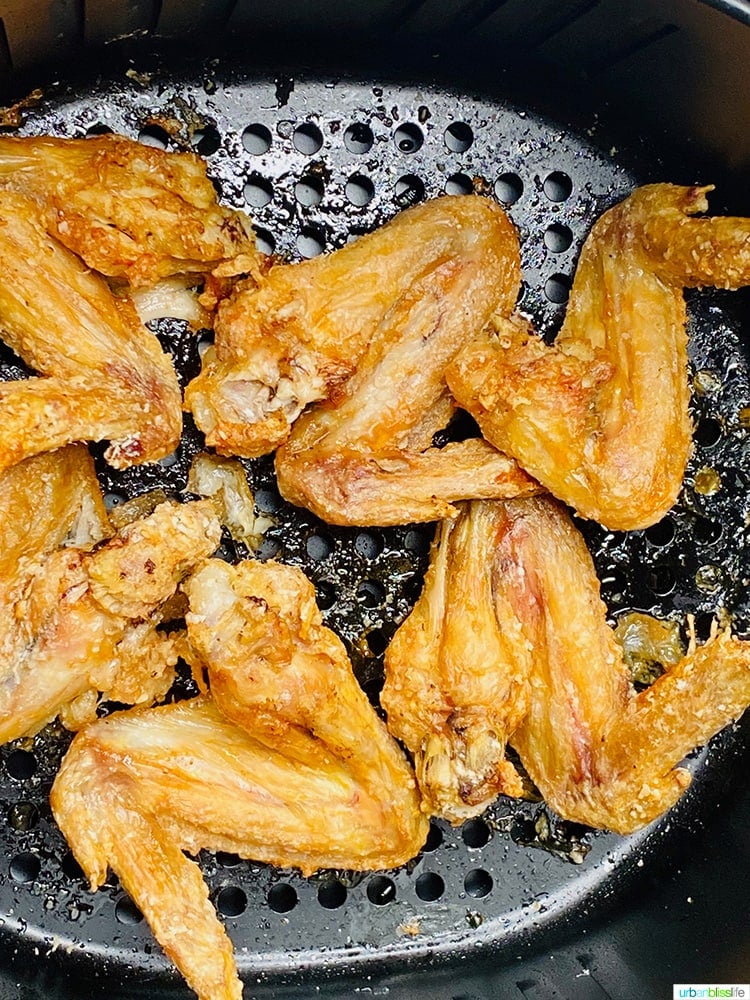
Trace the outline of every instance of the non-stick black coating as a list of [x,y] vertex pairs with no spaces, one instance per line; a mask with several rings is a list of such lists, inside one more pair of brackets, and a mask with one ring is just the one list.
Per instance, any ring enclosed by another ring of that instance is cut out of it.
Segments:
[[[741,810],[747,741],[740,730],[724,735],[690,761],[696,784],[669,816],[634,838],[615,837],[552,820],[551,835],[539,841],[544,806],[500,801],[484,819],[454,830],[438,822],[427,851],[400,872],[361,876],[338,872],[312,879],[223,856],[201,858],[213,897],[224,914],[250,995],[330,995],[355,988],[416,997],[419,981],[447,996],[501,988],[510,996],[633,997],[632,984],[658,983],[658,958],[638,964],[585,944],[600,922],[620,915],[630,927],[642,892],[659,900],[657,880],[695,854],[709,859],[668,928],[684,927],[688,943],[710,892],[727,876],[725,850],[736,829],[714,820],[717,807]],[[242,70],[211,63],[179,69],[156,61],[74,91],[59,85],[29,114],[22,132],[80,135],[107,127],[154,142],[169,119],[184,123],[169,142],[203,149],[225,200],[249,210],[265,241],[292,259],[318,239],[328,250],[377,225],[413,200],[467,187],[514,202],[508,207],[522,238],[525,284],[522,306],[551,338],[564,313],[561,292],[573,272],[577,250],[596,216],[638,182],[661,179],[696,181],[687,164],[666,176],[657,160],[609,145],[594,118],[578,133],[522,107],[433,87],[326,79],[248,78]],[[747,631],[748,432],[740,411],[749,404],[746,295],[705,292],[689,295],[697,446],[677,509],[658,529],[624,535],[584,525],[612,615],[633,607],[680,619],[694,611],[702,636],[719,607],[733,611],[739,632]],[[33,743],[2,748],[0,893],[9,997],[187,996],[114,879],[94,896],[87,891],[49,814],[45,796],[67,738],[49,731]],[[259,554],[302,565],[317,584],[328,623],[345,638],[363,686],[376,697],[383,647],[419,592],[431,528],[418,525],[384,531],[334,529],[283,503],[274,488],[271,462],[246,463],[260,506],[277,517]],[[190,427],[173,462],[117,475],[100,463],[102,485],[112,501],[158,485],[179,493],[200,438]],[[198,342],[178,324],[165,322],[158,329],[187,377],[197,369]],[[720,472],[723,487],[712,496],[694,490],[695,473],[709,467]],[[264,133],[254,125],[267,127],[272,145],[258,154]],[[353,203],[368,186],[373,198],[364,207]],[[746,880],[745,868],[731,874],[734,887]],[[20,374],[8,358],[8,374]],[[726,927],[736,927],[727,908]]]

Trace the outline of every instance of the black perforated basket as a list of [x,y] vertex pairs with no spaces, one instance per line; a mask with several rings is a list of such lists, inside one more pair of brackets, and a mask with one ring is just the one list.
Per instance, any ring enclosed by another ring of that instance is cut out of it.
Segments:
[[[712,209],[750,213],[750,3],[479,0],[278,3],[63,2],[0,6],[5,31],[0,62],[8,103],[41,88],[21,109],[21,134],[82,135],[112,130],[156,144],[198,149],[226,202],[250,212],[263,248],[296,260],[338,247],[423,198],[476,191],[503,202],[521,234],[524,278],[521,306],[550,340],[561,322],[578,251],[595,218],[640,182],[717,183]],[[377,873],[325,872],[311,878],[221,854],[200,856],[211,895],[230,932],[248,997],[510,998],[592,1000],[672,997],[672,983],[750,981],[748,732],[741,722],[691,757],[694,785],[669,815],[634,837],[622,838],[562,822],[542,804],[501,799],[484,816],[455,829],[436,821],[423,852],[402,870]],[[750,295],[708,291],[688,295],[696,447],[678,504],[669,516],[647,531],[622,534],[583,524],[612,618],[631,608],[679,619],[693,612],[702,638],[719,608],[731,611],[738,634],[750,635],[748,528],[750,513]],[[0,747],[0,999],[189,997],[116,878],[91,895],[50,814],[47,792],[70,737],[53,726],[33,740]],[[377,701],[384,648],[419,594],[433,527],[408,525],[386,530],[333,528],[280,500],[270,459],[245,463],[258,507],[275,518],[258,555],[302,566],[315,583],[327,623],[345,639],[363,687]],[[156,486],[180,495],[201,436],[188,425],[179,451],[157,465],[116,473],[100,462],[101,483],[111,504]],[[156,327],[186,380],[197,373],[202,342],[181,324],[164,321]],[[0,355],[3,377],[17,377],[24,369],[7,350]],[[225,540],[228,559],[247,554]]]

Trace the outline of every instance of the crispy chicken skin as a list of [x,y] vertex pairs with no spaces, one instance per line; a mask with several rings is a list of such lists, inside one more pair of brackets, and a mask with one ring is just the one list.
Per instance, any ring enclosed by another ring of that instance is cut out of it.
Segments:
[[[402,212],[381,228],[334,252],[303,263],[273,266],[256,287],[255,282],[240,284],[217,311],[215,349],[205,354],[203,372],[188,386],[185,399],[209,445],[221,453],[253,457],[273,451],[288,435],[292,425],[307,404],[336,396],[357,369],[367,349],[386,351],[397,337],[395,314],[429,337],[433,331],[428,324],[453,328],[454,348],[481,327],[494,310],[511,311],[521,282],[517,234],[499,206],[486,198],[442,197]],[[414,303],[417,285],[427,297],[422,314]],[[418,352],[404,363],[418,368],[421,360]]]
[[182,424],[181,394],[171,359],[163,352],[156,337],[141,324],[127,298],[115,298],[102,277],[88,270],[78,257],[47,234],[34,201],[10,189],[0,188],[0,335],[40,377],[0,383],[0,471],[26,457],[76,441],[111,440],[106,456],[115,468],[158,459],[172,452],[179,442]]
[[599,218],[583,246],[561,331],[553,347],[546,347],[521,318],[498,318],[482,337],[464,347],[447,372],[448,385],[458,402],[476,418],[486,439],[518,460],[521,466],[584,517],[591,518],[612,529],[641,529],[659,520],[676,501],[691,448],[691,424],[688,413],[686,312],[682,288],[712,285],[728,289],[750,284],[750,219],[691,217],[707,209],[706,188],[658,184],[643,187]]
[[[720,631],[667,669],[652,686],[636,694],[621,649],[607,623],[594,566],[585,543],[563,507],[547,496],[469,505],[460,516],[470,523],[453,525],[435,551],[424,594],[388,650],[383,700],[391,730],[414,751],[424,798],[455,823],[480,806],[480,794],[486,791],[485,807],[498,789],[515,795],[512,783],[498,766],[504,741],[510,742],[545,799],[563,818],[621,833],[632,833],[672,806],[691,780],[687,771],[678,765],[685,755],[741,715],[750,702],[750,645]],[[483,560],[473,558],[472,546],[483,553]],[[494,783],[488,762],[498,769]]]
[[278,564],[242,563],[234,567],[212,559],[187,583],[189,640],[200,663],[207,667],[212,695],[157,708],[116,713],[87,727],[75,738],[52,790],[53,813],[94,888],[103,882],[109,864],[148,920],[159,942],[202,1000],[234,1000],[242,994],[228,938],[210,903],[200,871],[181,851],[224,850],[276,864],[297,866],[307,874],[321,867],[372,869],[399,865],[417,853],[427,835],[427,819],[420,810],[413,776],[406,760],[358,686],[341,642],[322,624],[312,586],[300,571]]
[[[105,697],[130,704],[153,702],[164,695],[172,683],[177,655],[176,638],[156,628],[161,622],[159,607],[174,594],[183,576],[218,547],[221,529],[208,500],[185,504],[163,503],[149,516],[135,521],[95,549],[51,546],[51,540],[59,544],[61,531],[52,525],[48,536],[37,530],[31,543],[24,546],[14,570],[5,577],[0,610],[0,743],[33,734],[64,710],[64,722],[74,727],[95,711],[100,691]],[[56,478],[78,472],[82,480],[78,492],[68,483],[60,483],[60,492],[81,493],[86,500],[86,466],[72,470],[64,452]],[[60,502],[37,494],[38,506],[49,505],[39,515],[41,523],[50,524]],[[43,460],[41,456],[9,471],[5,476]],[[67,519],[71,527],[86,509],[83,502],[80,511]],[[23,516],[23,508],[7,512],[11,520]],[[17,527],[10,530],[10,537],[21,534]]]
[[397,631],[385,653],[385,682],[381,697],[390,730],[412,753],[425,811],[457,823],[481,813],[499,793],[521,795],[521,781],[513,765],[504,758],[507,741],[528,709],[528,684],[533,652],[518,622],[505,613],[507,628],[498,628],[499,606],[504,600],[501,576],[512,559],[506,551],[511,542],[503,503],[462,503],[457,519],[440,524],[423,590],[411,614]]
[[203,160],[193,153],[166,152],[117,135],[104,135],[84,139],[0,136],[0,181],[35,199],[42,209],[45,226],[63,245],[80,256],[88,266],[109,277],[123,279],[133,286],[149,285],[164,277],[186,274],[203,275],[221,266],[225,274],[257,270],[260,259],[249,220],[241,213],[219,206]]
[[505,497],[538,491],[538,484],[518,468],[516,463],[479,438],[450,443],[444,448],[430,447],[432,434],[446,425],[452,405],[446,392],[444,372],[457,350],[481,329],[492,310],[510,312],[518,291],[518,237],[503,214],[493,217],[494,231],[471,243],[467,233],[464,255],[436,261],[419,274],[382,319],[357,364],[356,371],[329,401],[318,404],[300,417],[287,440],[276,453],[276,470],[280,492],[291,502],[306,507],[331,524],[385,525],[452,517],[454,500]]

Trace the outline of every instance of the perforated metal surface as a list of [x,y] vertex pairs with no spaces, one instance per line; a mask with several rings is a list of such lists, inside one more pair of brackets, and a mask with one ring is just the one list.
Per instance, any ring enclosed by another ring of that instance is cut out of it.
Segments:
[[[91,86],[84,96],[57,86],[29,116],[21,132],[75,136],[107,128],[174,148],[194,146],[206,155],[224,200],[251,213],[263,246],[295,259],[339,246],[420,198],[476,190],[505,202],[521,234],[525,282],[522,304],[549,339],[560,324],[578,250],[595,217],[639,182],[664,178],[655,166],[626,170],[619,150],[599,151],[596,131],[577,137],[521,109],[427,88],[281,79],[255,82],[210,63],[185,80],[156,67]],[[308,878],[228,856],[200,856],[212,897],[227,923],[244,977],[251,984],[292,980],[301,968],[312,978],[354,968],[364,978],[397,956],[406,966],[461,959],[489,951],[511,957],[519,942],[594,916],[660,852],[667,851],[682,825],[698,826],[715,774],[730,775],[741,736],[729,732],[690,762],[699,780],[669,817],[627,840],[556,821],[542,805],[501,800],[483,817],[455,830],[436,822],[423,854],[399,871],[364,875],[336,872]],[[703,636],[718,608],[729,608],[741,633],[748,629],[747,569],[750,378],[740,327],[749,320],[747,295],[707,292],[689,295],[697,445],[677,509],[655,528],[626,535],[584,525],[611,614],[634,608],[680,618],[694,611]],[[21,955],[48,956],[34,965],[33,977],[86,972],[121,982],[187,995],[114,878],[97,894],[89,893],[50,815],[46,796],[69,737],[52,728],[33,740],[0,749],[0,917],[4,941]],[[347,641],[360,680],[374,698],[379,687],[383,649],[419,593],[432,528],[335,529],[280,501],[270,459],[245,463],[260,508],[276,518],[259,554],[302,566],[315,582],[327,622]],[[155,466],[116,473],[101,466],[102,486],[112,501],[160,485],[173,494],[184,490],[190,458],[202,445],[189,426],[177,455]],[[197,371],[199,340],[171,320],[157,327],[186,379]],[[23,369],[5,352],[2,359],[4,377],[17,377]]]

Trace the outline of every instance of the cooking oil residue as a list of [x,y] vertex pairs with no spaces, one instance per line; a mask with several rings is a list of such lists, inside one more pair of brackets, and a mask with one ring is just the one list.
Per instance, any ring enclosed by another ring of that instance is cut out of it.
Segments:
[[722,587],[723,581],[723,572],[721,567],[711,564],[707,564],[700,567],[696,573],[695,580],[697,588],[705,593],[711,594],[716,592]]
[[717,493],[721,488],[721,478],[719,474],[716,470],[709,467],[703,467],[696,472],[694,479],[694,488],[697,493],[706,496],[711,496]]

